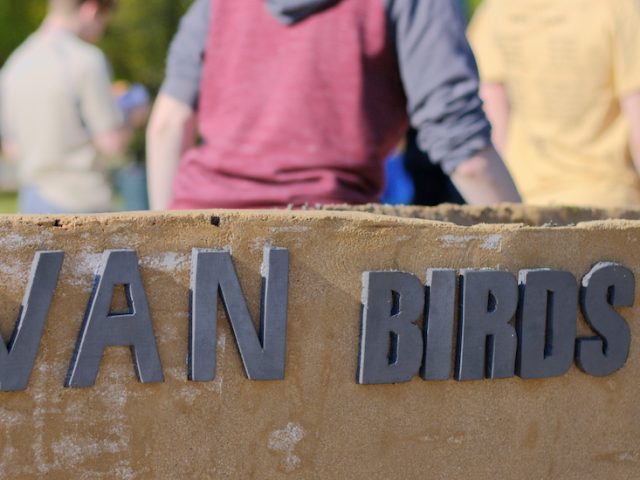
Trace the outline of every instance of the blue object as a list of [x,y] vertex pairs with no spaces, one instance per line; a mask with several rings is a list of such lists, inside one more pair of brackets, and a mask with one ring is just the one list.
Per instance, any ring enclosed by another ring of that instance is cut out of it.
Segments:
[[411,204],[414,197],[415,191],[411,177],[404,167],[404,157],[402,153],[397,152],[389,157],[385,164],[385,170],[386,184],[384,192],[381,198],[381,203],[390,204]]
[[118,104],[124,113],[128,114],[128,113],[135,109],[149,104],[150,98],[148,91],[142,84],[135,84],[130,87],[128,91],[118,98]]

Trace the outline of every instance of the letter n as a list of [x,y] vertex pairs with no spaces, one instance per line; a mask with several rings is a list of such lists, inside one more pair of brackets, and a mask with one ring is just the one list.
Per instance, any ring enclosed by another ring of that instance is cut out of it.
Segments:
[[[82,388],[94,385],[105,348],[112,346],[127,346],[131,348],[136,373],[141,383],[163,382],[164,380],[146,296],[139,271],[137,255],[133,250],[111,250],[104,253],[94,284],[94,290],[90,298],[85,317],[78,339],[65,384],[66,387]],[[123,314],[110,312],[114,289],[118,285],[124,285],[128,304],[128,312]]]
[[14,329],[12,337],[7,347],[0,334],[0,391],[17,391],[26,389],[28,384],[40,343],[46,319],[63,262],[64,252],[56,252],[37,252],[33,262],[28,284],[20,311],[19,318]]
[[262,269],[262,287],[260,330],[257,335],[230,253],[225,250],[210,250],[194,249],[191,285],[191,317],[189,351],[189,379],[195,381],[210,381],[215,378],[216,360],[218,293],[221,298],[234,334],[247,377],[251,380],[284,380],[285,370],[288,291],[288,253],[286,249],[265,248]]

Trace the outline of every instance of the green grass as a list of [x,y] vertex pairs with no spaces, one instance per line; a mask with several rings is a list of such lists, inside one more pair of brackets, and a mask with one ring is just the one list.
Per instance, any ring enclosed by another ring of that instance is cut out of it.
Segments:
[[17,194],[14,192],[0,192],[0,214],[16,213],[17,209]]

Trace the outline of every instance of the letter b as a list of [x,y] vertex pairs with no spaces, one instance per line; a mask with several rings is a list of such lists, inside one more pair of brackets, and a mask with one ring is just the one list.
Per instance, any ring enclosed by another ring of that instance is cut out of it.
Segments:
[[422,331],[414,324],[423,314],[425,293],[423,285],[417,277],[411,274],[398,272],[368,272],[363,275],[363,316],[358,377],[358,384],[386,384],[408,382],[417,374],[421,364],[423,347]]

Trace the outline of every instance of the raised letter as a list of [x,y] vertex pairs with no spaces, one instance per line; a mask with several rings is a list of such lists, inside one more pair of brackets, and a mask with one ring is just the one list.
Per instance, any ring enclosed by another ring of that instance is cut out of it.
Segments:
[[520,271],[519,277],[521,296],[521,302],[517,317],[518,344],[519,344],[516,366],[517,374],[523,379],[543,378],[563,375],[569,370],[573,361],[576,334],[577,306],[578,300],[576,279],[571,273],[546,269]]
[[517,282],[511,273],[491,270],[463,270],[462,275],[461,291],[462,303],[462,311],[459,332],[458,362],[456,376],[457,380],[478,380],[484,378],[506,378],[514,376],[517,341],[515,329],[510,323],[516,311],[518,300]]
[[37,252],[33,261],[29,280],[20,311],[19,317],[13,332],[12,337],[7,347],[0,334],[0,391],[17,391],[26,389],[28,384],[40,343],[44,325],[58,279],[64,256],[64,252]]
[[390,384],[410,381],[420,368],[423,346],[422,331],[414,323],[421,317],[424,306],[424,289],[419,279],[412,274],[397,272],[366,272],[363,276],[363,315],[359,363],[358,384]]
[[247,377],[251,380],[283,380],[285,373],[287,319],[288,287],[288,253],[286,249],[265,248],[262,268],[263,286],[259,334],[257,335],[229,252],[221,250],[204,250],[194,249],[191,284],[192,296],[189,354],[189,379],[196,381],[210,381],[215,378],[216,358],[217,300],[219,292],[238,346]]
[[627,268],[621,265],[612,263],[599,263],[582,279],[581,298],[581,305],[585,319],[598,336],[586,338],[579,338],[576,343],[576,359],[578,367],[588,374],[599,377],[609,375],[621,368],[626,363],[629,353],[631,336],[629,327],[625,319],[611,307],[629,307],[633,305],[635,294],[635,279],[633,273]]
[[[85,316],[65,383],[66,387],[82,388],[94,385],[105,348],[112,346],[129,346],[135,360],[134,364],[136,373],[140,382],[145,383],[160,382],[164,381],[146,297],[138,268],[138,260],[135,252],[131,250],[113,250],[104,252],[101,264],[94,282],[94,290],[90,298]],[[127,297],[128,312],[124,314],[111,313],[111,305],[114,289],[118,285],[124,285]]]
[[424,326],[425,348],[421,377],[425,380],[446,380],[450,378],[452,360],[456,287],[456,270],[430,269],[427,273],[428,303]]

